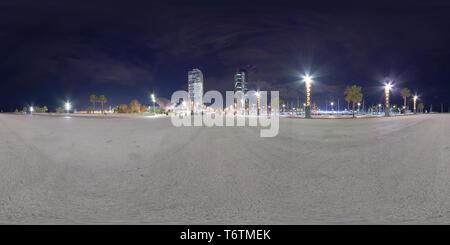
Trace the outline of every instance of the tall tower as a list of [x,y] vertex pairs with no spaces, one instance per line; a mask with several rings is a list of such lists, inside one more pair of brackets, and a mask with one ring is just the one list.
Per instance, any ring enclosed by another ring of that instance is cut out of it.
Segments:
[[245,113],[246,107],[247,107],[248,99],[245,95],[248,91],[248,74],[247,70],[240,68],[238,68],[234,76],[234,91],[235,93],[239,91],[243,92],[245,97],[242,101],[237,101],[237,99],[234,100],[234,104],[235,112],[239,111],[236,109],[240,108],[244,109],[240,112]]
[[196,112],[201,110],[203,103],[204,84],[204,80],[202,72],[198,69],[194,69],[188,72],[188,87],[189,101],[191,109],[191,111]]
[[234,92],[241,91],[245,94],[248,90],[248,72],[244,69],[238,68],[235,74],[234,79]]

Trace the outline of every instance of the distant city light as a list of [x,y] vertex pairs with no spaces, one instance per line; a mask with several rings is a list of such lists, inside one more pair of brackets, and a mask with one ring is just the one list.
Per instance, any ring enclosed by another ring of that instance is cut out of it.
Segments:
[[30,110],[31,113],[32,111],[33,113],[34,109],[31,105]]

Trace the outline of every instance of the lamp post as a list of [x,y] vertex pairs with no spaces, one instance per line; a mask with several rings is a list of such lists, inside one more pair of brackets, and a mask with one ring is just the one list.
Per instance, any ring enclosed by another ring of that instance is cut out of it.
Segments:
[[418,97],[416,94],[413,98],[413,108],[414,112],[413,110],[414,114],[416,114],[416,102]]
[[260,95],[259,91],[256,93],[257,97],[257,116],[261,115],[260,114]]
[[360,107],[361,103],[359,102],[357,103],[358,109],[358,114],[360,111]]
[[333,112],[334,110],[334,102],[332,102],[330,103],[331,109]]
[[155,96],[152,92],[151,97],[151,99],[153,103],[153,107],[155,107],[155,101],[156,103]]
[[30,114],[32,114],[34,110],[33,106],[31,106],[30,109]]
[[65,108],[68,114],[70,112],[71,106],[70,102],[68,100],[65,104]]
[[382,112],[381,111],[381,109],[382,105],[380,103],[378,106],[378,113]]
[[311,118],[311,87],[312,79],[309,75],[305,75],[303,80],[305,81],[306,95],[306,99],[305,114],[305,118]]
[[391,87],[392,89],[392,85],[390,82],[385,85],[385,116],[388,117],[389,115],[389,94]]

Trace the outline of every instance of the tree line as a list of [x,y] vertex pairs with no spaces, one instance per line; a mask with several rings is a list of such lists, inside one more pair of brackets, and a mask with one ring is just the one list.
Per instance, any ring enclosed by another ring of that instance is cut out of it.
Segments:
[[129,103],[129,105],[123,104],[120,105],[114,108],[113,107],[113,112],[116,113],[143,113],[147,112],[156,113],[164,113],[164,109],[163,109],[159,107],[152,107],[149,111],[147,107],[148,106],[143,105],[142,106],[136,98]]
[[90,101],[93,105],[93,107],[89,107],[88,109],[88,113],[94,113],[95,109],[96,102],[101,104],[101,111],[103,114],[104,110],[104,104],[107,103],[108,100],[107,99],[104,95],[100,95],[98,98],[95,94],[91,94],[93,95],[90,95]]
[[[348,103],[352,103],[352,114],[354,118],[355,116],[354,112],[355,110],[355,104],[360,103],[362,100],[363,96],[362,91],[362,87],[360,86],[354,85],[350,87],[347,87],[344,93],[346,95],[345,99]],[[404,103],[403,107],[398,107],[394,104],[393,108],[398,110],[400,114],[403,111],[404,112],[410,108],[407,105],[407,100],[411,95],[411,91],[407,88],[403,88],[400,93],[403,99],[404,99]],[[424,103],[419,103],[417,107],[417,109],[421,112],[423,112],[424,107]],[[376,111],[376,106],[375,109]]]

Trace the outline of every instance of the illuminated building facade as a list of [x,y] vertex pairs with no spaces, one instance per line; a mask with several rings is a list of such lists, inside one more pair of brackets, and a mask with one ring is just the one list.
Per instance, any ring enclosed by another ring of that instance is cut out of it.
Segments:
[[204,84],[204,80],[203,73],[198,69],[194,69],[188,72],[188,86],[189,102],[191,105],[191,111],[196,112],[201,110],[203,104]]

